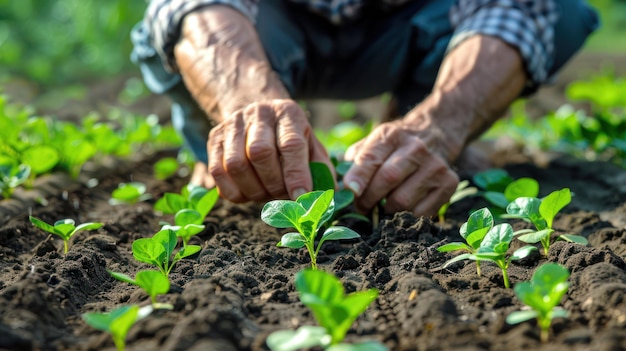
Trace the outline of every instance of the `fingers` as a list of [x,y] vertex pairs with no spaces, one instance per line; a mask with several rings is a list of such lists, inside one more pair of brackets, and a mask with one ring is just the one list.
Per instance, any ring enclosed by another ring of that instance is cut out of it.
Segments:
[[297,104],[294,103],[290,104],[283,104],[276,107],[278,122],[276,129],[276,140],[279,152],[282,162],[282,172],[286,189],[290,197],[294,199],[308,191],[312,191],[312,181],[309,168],[310,153],[309,142],[312,131],[310,126],[303,112]]
[[252,165],[266,192],[273,198],[283,198],[287,196],[286,189],[284,183],[278,152],[276,145],[275,124],[275,118],[273,109],[269,106],[265,105],[257,106],[248,107],[246,114],[249,118],[246,145],[246,155]]

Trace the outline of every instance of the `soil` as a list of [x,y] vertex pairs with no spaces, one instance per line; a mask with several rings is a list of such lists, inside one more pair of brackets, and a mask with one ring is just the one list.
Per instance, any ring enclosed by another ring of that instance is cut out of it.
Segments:
[[[557,262],[571,270],[570,290],[561,303],[571,317],[554,321],[550,341],[542,344],[534,321],[514,326],[506,325],[505,315],[522,307],[512,289],[504,289],[501,273],[494,265],[483,263],[481,277],[476,276],[474,262],[461,262],[442,270],[441,265],[453,255],[440,253],[435,248],[447,242],[459,240],[458,229],[470,210],[485,205],[476,199],[453,204],[445,224],[404,212],[384,217],[375,229],[363,222],[345,223],[361,233],[362,239],[346,242],[327,242],[319,260],[320,268],[338,275],[348,292],[375,287],[381,295],[354,324],[347,337],[351,342],[377,338],[392,350],[565,350],[626,350],[626,171],[610,164],[582,162],[563,157],[553,160],[546,169],[530,164],[510,164],[506,168],[514,177],[531,176],[540,182],[542,195],[567,185],[575,194],[573,201],[556,220],[555,228],[588,237],[589,246],[556,241],[547,258],[537,253],[509,267],[512,284],[529,279],[536,267],[546,261]],[[159,221],[172,219],[155,214],[150,201],[133,205],[110,206],[107,201],[116,184],[132,179],[145,182],[156,199],[166,191],[177,192],[187,181],[186,177],[159,181],[152,178],[151,165],[158,157],[154,157],[125,170],[106,175],[93,189],[76,183],[55,195],[48,195],[46,206],[37,205],[5,218],[0,229],[0,350],[114,350],[111,337],[86,325],[79,316],[88,311],[107,311],[125,304],[148,304],[148,297],[139,289],[109,277],[107,269],[132,275],[149,267],[132,259],[131,242],[137,238],[150,236],[159,229]],[[202,246],[202,252],[177,264],[171,273],[172,289],[158,301],[174,304],[174,311],[158,311],[136,324],[128,335],[128,350],[266,350],[264,340],[271,331],[316,323],[308,309],[300,303],[293,282],[294,273],[309,266],[306,251],[275,247],[282,233],[259,220],[260,204],[233,205],[221,200],[205,220],[206,229],[191,242]],[[79,234],[73,239],[68,255],[61,254],[61,241],[33,227],[27,219],[29,212],[48,222],[71,217],[78,222],[101,221],[106,225],[98,231]],[[27,196],[17,193],[18,203]]]
[[[571,271],[570,290],[561,302],[571,317],[554,321],[548,343],[539,342],[539,330],[533,321],[513,326],[505,322],[506,315],[523,307],[511,289],[504,289],[499,268],[483,262],[481,278],[476,275],[474,262],[463,261],[442,270],[443,263],[455,254],[439,253],[436,248],[448,242],[459,240],[458,229],[471,210],[486,205],[478,199],[469,199],[453,205],[444,224],[405,212],[384,216],[376,226],[361,222],[343,222],[363,235],[359,240],[325,243],[318,261],[320,269],[337,274],[348,292],[373,288],[381,290],[378,298],[353,325],[348,334],[348,341],[380,340],[391,350],[626,350],[626,171],[609,163],[577,161],[566,156],[553,157],[540,163],[528,163],[529,158],[510,153],[497,161],[515,177],[529,176],[539,180],[542,196],[566,186],[576,195],[554,224],[559,231],[584,235],[591,243],[586,246],[563,242],[554,243],[547,258],[537,252],[509,267],[511,285],[529,279],[536,268],[546,261],[561,263]],[[189,178],[175,177],[160,182],[152,176],[152,165],[162,154],[143,161],[109,165],[106,172],[96,168],[90,172],[100,180],[96,187],[86,187],[88,176],[79,183],[57,175],[44,178],[36,184],[35,190],[16,193],[16,200],[0,202],[0,350],[115,350],[111,337],[84,324],[81,313],[110,310],[126,304],[148,305],[148,297],[138,288],[111,278],[106,269],[133,275],[139,270],[151,268],[134,260],[130,246],[135,239],[150,236],[159,230],[161,220],[172,221],[171,216],[160,216],[152,210],[153,200],[132,205],[111,206],[107,203],[112,190],[121,182],[132,180],[145,182],[156,200],[165,192],[178,192]],[[272,228],[260,221],[261,204],[234,205],[220,200],[205,220],[206,229],[190,241],[203,247],[201,252],[178,263],[171,273],[172,289],[158,301],[174,304],[173,311],[158,310],[132,327],[128,337],[128,350],[266,350],[265,339],[272,331],[316,324],[311,313],[300,301],[293,282],[294,274],[310,265],[305,251],[275,247],[284,231]],[[78,223],[97,221],[106,223],[100,230],[75,235],[67,255],[62,255],[62,241],[32,226],[28,220],[29,213],[48,222],[70,217]],[[516,229],[525,226],[522,221],[512,221]],[[523,245],[516,241],[511,249]],[[562,99],[562,90],[554,94]]]

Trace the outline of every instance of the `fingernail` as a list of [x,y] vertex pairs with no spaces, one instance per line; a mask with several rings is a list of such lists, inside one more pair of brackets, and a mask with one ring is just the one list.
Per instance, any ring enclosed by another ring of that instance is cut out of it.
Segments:
[[306,191],[304,188],[296,188],[292,193],[292,198],[295,199],[296,199],[307,192]]
[[354,192],[357,196],[361,195],[360,186],[356,181],[352,181],[348,183],[347,187]]

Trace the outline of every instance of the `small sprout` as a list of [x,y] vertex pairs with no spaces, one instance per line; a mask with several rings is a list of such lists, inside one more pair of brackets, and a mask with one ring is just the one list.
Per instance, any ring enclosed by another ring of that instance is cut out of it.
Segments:
[[84,136],[75,134],[70,136],[62,142],[62,155],[60,163],[61,166],[66,169],[72,178],[77,179],[84,164],[96,154],[97,150],[93,144],[87,140],[81,139]]
[[505,209],[510,202],[520,197],[537,197],[539,190],[539,184],[535,179],[529,178],[521,178],[514,180],[505,170],[499,169],[493,169],[476,174],[473,178],[474,183],[483,190],[480,195],[493,205],[501,209]]
[[469,180],[460,181],[454,193],[446,204],[442,205],[438,211],[438,218],[440,223],[445,223],[445,215],[449,207],[453,204],[465,198],[473,195],[477,193],[478,189],[474,187],[469,187]]
[[383,351],[388,349],[377,341],[370,341],[353,345],[342,343],[349,329],[356,320],[378,296],[378,292],[375,288],[345,295],[344,289],[340,281],[334,275],[318,270],[305,270],[297,273],[295,284],[300,294],[301,302],[312,310],[316,320],[321,327],[309,326],[302,326],[297,331],[287,330],[278,331],[269,335],[266,341],[271,351],[292,351],[319,346],[326,350],[337,351]]
[[152,238],[141,238],[134,241],[132,245],[132,252],[136,260],[156,266],[163,275],[168,276],[174,265],[183,258],[190,256],[200,251],[201,247],[197,245],[188,245],[180,249],[172,258],[177,242],[177,238],[175,232],[169,229],[164,229],[157,232]]
[[515,285],[514,290],[519,299],[533,310],[515,311],[508,315],[506,319],[507,323],[512,324],[517,324],[532,319],[536,318],[541,331],[540,337],[542,342],[548,342],[549,330],[552,319],[561,317],[565,319],[568,315],[567,311],[557,307],[563,297],[566,293],[569,287],[567,280],[570,274],[566,268],[556,263],[546,263],[539,267],[534,273],[530,282],[522,282]]
[[[281,247],[298,248],[306,247],[311,259],[311,267],[317,270],[317,256],[322,245],[327,240],[355,239],[361,236],[348,227],[332,226],[324,230],[320,230],[332,218],[335,211],[335,206],[333,198],[334,190],[325,191],[314,191],[301,195],[296,201],[286,200],[276,200],[268,202],[261,211],[261,218],[265,223],[278,228],[294,228],[298,231],[285,234],[277,245]],[[319,231],[323,232],[316,247],[315,240]]]
[[29,216],[31,223],[37,227],[49,233],[60,236],[64,242],[64,254],[67,254],[69,247],[69,240],[73,235],[82,230],[93,230],[101,228],[104,224],[99,222],[91,223],[85,223],[75,226],[75,221],[71,219],[64,219],[56,221],[53,225],[51,225],[33,216]]
[[213,208],[219,197],[217,188],[210,189],[210,190],[200,186],[189,184],[181,190],[181,194],[171,193],[165,193],[164,196],[155,203],[154,209],[169,214],[174,214],[184,209],[189,209],[197,211],[201,216],[203,220]]
[[[531,222],[535,227],[537,231],[529,230],[524,230],[516,233],[519,240],[528,243],[534,243],[541,242],[544,252],[547,257],[551,243],[551,235],[554,231],[553,226],[554,219],[560,210],[571,202],[571,194],[568,188],[555,191],[542,199],[531,197],[521,197],[516,199],[507,206],[507,212],[511,218],[521,218]],[[557,239],[568,241],[584,245],[588,243],[587,239],[580,235],[568,234],[562,234]]]
[[156,179],[163,180],[169,178],[175,174],[178,170],[179,166],[178,160],[173,157],[167,157],[162,159],[155,163],[153,168],[154,170],[154,174]]
[[129,183],[120,183],[117,188],[112,193],[112,197],[109,201],[110,205],[129,204],[134,204],[140,201],[144,201],[152,198],[152,194],[146,193],[146,187],[144,183],[138,182],[131,182]]
[[[494,225],[494,220],[492,214],[487,208],[483,208],[472,213],[468,219],[460,228],[460,234],[467,244],[460,242],[454,242],[446,244],[438,248],[438,251],[443,252],[458,251],[456,250],[465,251],[471,253],[477,253],[483,239],[487,233]],[[476,260],[477,270],[477,275],[481,276],[480,267],[480,260]]]
[[513,237],[513,228],[507,223],[493,226],[487,233],[475,253],[468,253],[457,256],[449,260],[444,264],[444,268],[455,262],[468,259],[472,260],[489,261],[494,262],[502,271],[504,284],[505,288],[509,288],[509,282],[507,270],[511,262],[515,260],[519,260],[526,257],[532,251],[537,249],[533,246],[525,246],[517,250],[507,259],[506,254]]
[[84,313],[82,316],[86,323],[96,329],[110,333],[113,339],[115,345],[118,351],[125,351],[126,339],[128,332],[136,322],[146,317],[152,312],[153,308],[151,305],[140,307],[136,305],[127,305],[116,309],[108,313]]
[[31,171],[30,165],[23,164],[17,165],[12,162],[8,162],[10,163],[0,164],[0,191],[3,198],[7,199],[11,197],[15,188],[16,188],[27,180],[30,175]]
[[116,272],[108,271],[111,276],[118,280],[135,285],[143,289],[149,296],[154,309],[173,309],[172,304],[158,303],[156,300],[156,296],[168,293],[170,288],[170,283],[168,278],[159,271],[149,270],[138,271],[134,279],[125,274]]
[[162,227],[162,229],[172,229],[176,234],[176,236],[182,238],[183,246],[186,247],[191,237],[192,236],[200,233],[205,227],[202,223],[204,218],[198,211],[189,209],[182,209],[175,214],[175,224],[174,226],[167,224]]

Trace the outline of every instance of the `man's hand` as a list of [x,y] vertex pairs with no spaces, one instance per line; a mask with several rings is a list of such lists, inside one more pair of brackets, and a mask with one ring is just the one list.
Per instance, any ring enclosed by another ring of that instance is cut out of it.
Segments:
[[386,199],[385,212],[390,213],[405,210],[411,211],[416,215],[430,215],[436,213],[440,206],[447,201],[454,192],[459,181],[458,177],[440,156],[441,135],[436,128],[421,129],[402,120],[382,124],[371,133],[368,137],[349,148],[346,154],[346,159],[354,162],[354,165],[344,177],[344,183],[357,194],[356,206],[359,211],[370,211],[381,199]]
[[208,174],[203,176],[200,169],[192,178],[206,184],[216,184],[222,198],[235,202],[258,201],[289,197],[294,198],[313,189],[309,168],[309,161],[323,162],[330,166],[330,161],[326,151],[314,135],[305,113],[291,98],[277,75],[272,69],[254,27],[249,20],[232,8],[222,5],[211,5],[188,14],[183,21],[182,35],[174,51],[177,65],[187,88],[198,103],[216,124],[209,136],[208,147]]
[[458,183],[458,177],[447,165],[453,163],[472,139],[478,136],[502,115],[512,101],[520,94],[527,78],[519,52],[499,39],[478,34],[466,40],[453,49],[444,60],[432,93],[400,120],[382,124],[373,131],[371,135],[348,150],[346,158],[354,161],[354,165],[344,177],[344,183],[357,194],[356,205],[360,211],[369,211],[382,200],[386,199],[385,210],[389,212],[408,210],[417,215],[434,215],[442,204],[448,201]]
[[234,202],[257,201],[289,197],[293,199],[304,193],[312,190],[312,183],[309,167],[309,161],[325,162],[332,169],[327,152],[315,136],[304,112],[292,99],[277,99],[272,101],[254,103],[235,112],[211,131],[208,144],[209,158],[208,170],[214,179],[222,197]]

